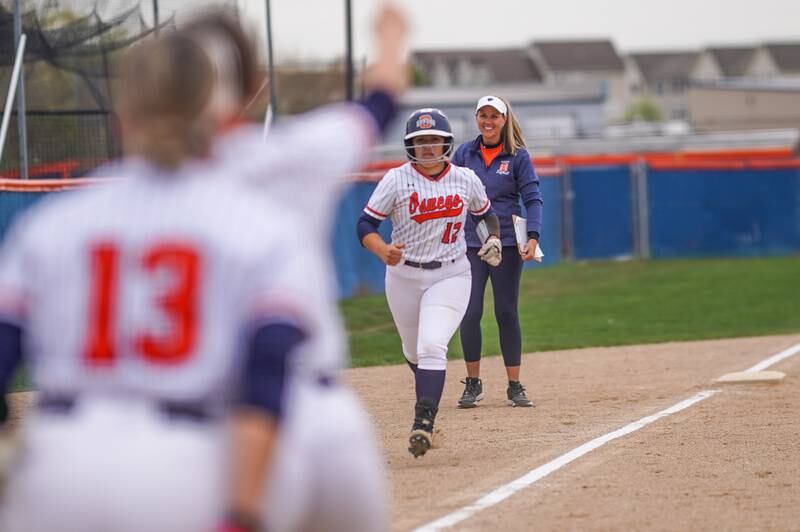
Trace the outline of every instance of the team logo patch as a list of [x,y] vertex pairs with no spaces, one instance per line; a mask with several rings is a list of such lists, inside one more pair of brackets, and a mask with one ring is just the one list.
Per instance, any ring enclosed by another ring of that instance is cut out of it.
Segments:
[[509,175],[509,161],[501,161],[499,165],[497,172],[497,174],[505,175]]
[[416,126],[420,129],[429,129],[435,127],[436,123],[432,116],[427,114],[425,115],[421,115],[416,122]]

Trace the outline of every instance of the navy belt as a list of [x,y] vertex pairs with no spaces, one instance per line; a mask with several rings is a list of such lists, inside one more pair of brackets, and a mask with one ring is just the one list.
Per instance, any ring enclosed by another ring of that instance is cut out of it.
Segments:
[[[180,420],[187,420],[197,422],[208,422],[214,420],[215,416],[206,408],[203,405],[191,403],[184,403],[172,401],[162,401],[155,401],[156,408],[170,419]],[[40,397],[37,403],[39,409],[47,413],[53,414],[68,415],[72,413],[78,401],[77,396],[59,395],[45,395]]]
[[426,263],[422,263],[406,260],[405,259],[404,264],[411,267],[429,270],[437,269],[442,267],[442,262],[436,261],[428,262]]

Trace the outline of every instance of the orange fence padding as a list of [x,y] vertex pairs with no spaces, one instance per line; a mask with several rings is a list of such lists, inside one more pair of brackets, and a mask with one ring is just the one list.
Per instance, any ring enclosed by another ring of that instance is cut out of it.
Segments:
[[720,151],[677,152],[672,154],[674,157],[687,160],[707,159],[724,159],[728,160],[735,159],[790,159],[795,157],[791,148],[773,148],[771,149],[735,149]]
[[661,160],[653,161],[648,163],[649,168],[656,170],[662,170],[683,169],[690,170],[694,169],[707,170],[721,170],[732,169],[737,170],[750,169],[767,170],[771,169],[800,168],[800,159],[777,160],[771,159],[755,160],[757,159],[745,160],[686,160],[682,161],[676,160]]
[[44,192],[69,189],[87,185],[109,182],[108,178],[85,178],[63,179],[34,179],[28,180],[0,178],[0,191]]
[[[36,178],[43,175],[59,174],[59,177],[65,179],[70,178],[73,172],[81,166],[77,161],[68,160],[58,162],[31,166],[28,170],[29,177]],[[0,179],[16,179],[20,178],[20,172],[18,168],[0,173]]]
[[[754,168],[763,169],[786,168],[797,168],[800,163],[790,148],[771,149],[737,149],[721,151],[703,151],[660,153],[630,153],[550,156],[533,157],[533,162],[540,177],[556,177],[562,175],[564,167],[609,166],[626,166],[640,161],[655,169],[733,169]],[[364,180],[377,181],[388,170],[404,164],[406,160],[393,160],[370,163],[361,175]]]
[[[800,168],[800,161],[789,148],[770,149],[736,149],[720,151],[705,151],[633,154],[629,153],[585,155],[568,155],[533,157],[539,177],[557,177],[562,175],[565,168],[595,166],[623,166],[641,162],[656,170],[679,169],[701,169],[715,170]],[[28,171],[30,176],[59,174],[63,179],[32,179],[27,181],[19,180],[19,170],[11,170],[0,174],[0,190],[11,191],[45,191],[66,189],[105,181],[105,178],[70,178],[71,173],[82,166],[77,161],[70,160],[34,166]],[[388,160],[368,164],[364,169],[349,176],[349,181],[378,182],[388,170],[405,164],[406,160]]]

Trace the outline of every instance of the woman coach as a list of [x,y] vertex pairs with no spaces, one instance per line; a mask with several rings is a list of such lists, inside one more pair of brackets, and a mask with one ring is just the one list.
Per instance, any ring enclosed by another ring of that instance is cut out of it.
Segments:
[[[464,391],[457,405],[462,408],[474,408],[483,397],[482,383],[480,379],[481,337],[480,327],[486,283],[491,278],[494,297],[495,316],[499,327],[500,344],[508,379],[507,398],[512,406],[529,407],[533,405],[519,379],[521,359],[521,333],[517,307],[523,261],[532,260],[540,237],[542,214],[542,199],[536,174],[519,125],[508,101],[496,96],[486,95],[477,102],[476,121],[480,136],[459,146],[452,160],[453,165],[469,167],[479,176],[485,187],[501,225],[502,261],[498,267],[491,267],[477,255],[481,245],[475,230],[475,221],[468,217],[466,222],[467,256],[471,264],[472,278],[470,301],[460,329],[460,334],[467,371]],[[528,243],[523,254],[518,249],[511,214],[522,216],[520,199],[525,207],[527,221]]]

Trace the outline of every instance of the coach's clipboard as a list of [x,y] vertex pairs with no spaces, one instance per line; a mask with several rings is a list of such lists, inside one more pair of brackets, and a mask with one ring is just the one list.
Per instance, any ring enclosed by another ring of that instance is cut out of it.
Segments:
[[[517,214],[512,214],[512,220],[519,252],[523,253],[528,244],[529,239],[527,232],[527,219],[516,215]],[[538,243],[534,252],[533,261],[541,262],[544,255]]]

